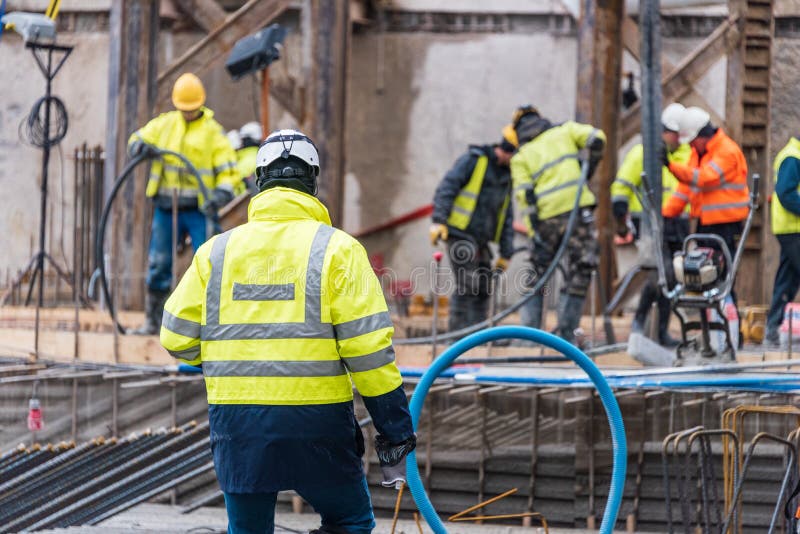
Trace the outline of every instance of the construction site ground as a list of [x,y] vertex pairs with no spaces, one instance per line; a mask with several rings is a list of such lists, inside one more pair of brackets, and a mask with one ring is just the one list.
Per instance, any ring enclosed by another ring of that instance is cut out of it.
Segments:
[[[179,507],[156,504],[142,504],[110,519],[96,526],[84,526],[42,531],[49,533],[67,532],[71,534],[119,534],[140,533],[163,534],[190,533],[226,533],[227,517],[224,509],[211,507],[198,509],[189,514],[182,514]],[[534,527],[517,527],[487,524],[477,525],[447,523],[447,527],[449,534],[543,534],[546,529]],[[305,534],[308,530],[319,527],[318,515],[305,513],[301,514],[278,512],[276,516],[276,534],[293,533]],[[413,519],[400,519],[396,525],[395,534],[415,534],[420,531]],[[375,534],[387,534],[391,532],[392,519],[384,518],[376,521]],[[591,530],[549,528],[549,534],[586,534],[597,531]],[[425,534],[432,532],[423,521],[422,530]]]

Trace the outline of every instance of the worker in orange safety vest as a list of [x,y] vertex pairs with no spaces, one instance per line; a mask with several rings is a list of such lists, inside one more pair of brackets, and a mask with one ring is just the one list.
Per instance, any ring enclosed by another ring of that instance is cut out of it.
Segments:
[[[680,142],[689,144],[693,150],[692,155],[687,163],[665,160],[665,164],[680,183],[676,190],[662,208],[663,217],[676,217],[683,211],[687,202],[691,202],[691,216],[699,218],[698,233],[716,234],[724,240],[732,258],[735,253],[737,243],[742,231],[742,223],[749,215],[749,190],[747,182],[747,166],[744,155],[738,144],[726,135],[724,131],[711,123],[709,113],[699,107],[689,107],[682,117],[680,127]],[[735,291],[730,291],[735,305],[736,299]],[[712,241],[708,246],[720,248]]]

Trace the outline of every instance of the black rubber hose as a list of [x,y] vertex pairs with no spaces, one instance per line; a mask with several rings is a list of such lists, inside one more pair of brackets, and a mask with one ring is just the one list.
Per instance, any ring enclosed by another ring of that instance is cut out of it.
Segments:
[[109,289],[105,268],[104,253],[106,226],[115,198],[122,186],[132,174],[133,169],[143,162],[152,159],[160,158],[166,155],[174,156],[181,160],[188,170],[195,178],[206,203],[200,211],[214,223],[216,229],[219,225],[219,218],[215,207],[212,203],[208,202],[210,198],[209,193],[196,167],[184,156],[176,152],[147,145],[146,149],[129,161],[118,176],[106,201],[98,226],[96,244],[96,260],[103,296],[113,323],[119,333],[126,334],[126,329],[119,323]]
[[[574,230],[581,207],[580,202],[583,190],[588,181],[589,169],[588,159],[581,162],[581,172],[574,204],[569,217],[565,231],[552,262],[541,277],[530,291],[514,304],[499,312],[491,318],[462,329],[437,336],[437,342],[451,340],[465,336],[496,324],[519,309],[538,293],[549,280],[557,269],[565,252],[570,238]],[[433,336],[425,336],[423,337],[395,339],[394,344],[401,345],[428,344],[433,342]]]

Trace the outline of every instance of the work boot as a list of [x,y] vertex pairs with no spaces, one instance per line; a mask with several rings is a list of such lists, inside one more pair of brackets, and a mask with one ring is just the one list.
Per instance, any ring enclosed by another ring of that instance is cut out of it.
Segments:
[[558,325],[556,331],[559,336],[570,343],[575,344],[575,332],[579,325],[584,306],[585,296],[580,296],[563,293],[560,296],[558,311]]
[[145,300],[145,321],[143,325],[136,329],[128,330],[128,334],[135,335],[157,335],[160,330],[165,302],[169,296],[169,292],[164,292],[148,289]]
[[777,329],[768,328],[762,343],[764,347],[771,348],[780,348],[781,345],[779,333]]
[[680,343],[680,341],[672,337],[669,332],[669,325],[671,314],[670,302],[665,298],[660,298],[658,302],[659,324],[658,337],[658,341],[660,345],[666,348],[676,348]]

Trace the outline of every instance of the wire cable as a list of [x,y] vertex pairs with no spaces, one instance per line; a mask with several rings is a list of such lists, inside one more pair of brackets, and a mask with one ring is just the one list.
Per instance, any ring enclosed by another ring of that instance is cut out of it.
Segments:
[[58,96],[50,96],[50,129],[46,136],[45,120],[47,97],[41,97],[35,101],[29,113],[21,122],[19,129],[21,140],[35,147],[44,148],[46,144],[51,147],[60,143],[66,135],[69,124],[67,111],[64,103]]
[[219,218],[216,208],[213,203],[209,202],[210,198],[209,191],[202,180],[199,172],[193,164],[182,154],[169,150],[147,145],[147,149],[132,158],[122,170],[115,182],[109,194],[97,227],[97,232],[95,254],[95,259],[97,266],[97,274],[99,278],[103,296],[113,323],[119,333],[126,334],[127,330],[120,324],[117,318],[107,279],[104,257],[106,227],[113,203],[118,193],[127,180],[132,174],[133,169],[144,161],[160,158],[167,154],[179,158],[187,169],[195,178],[205,202],[204,206],[200,207],[200,211],[213,223],[216,229],[219,224]]

